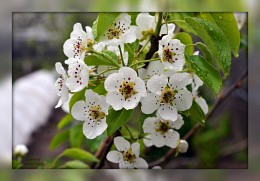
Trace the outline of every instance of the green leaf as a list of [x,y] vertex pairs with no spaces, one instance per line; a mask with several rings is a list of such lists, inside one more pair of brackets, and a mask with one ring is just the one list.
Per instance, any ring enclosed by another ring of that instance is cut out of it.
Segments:
[[188,56],[186,53],[185,55],[187,64],[191,67],[191,68],[197,75],[214,93],[214,94],[218,94],[219,90],[220,91],[222,84],[222,80],[220,75],[219,72],[202,57],[198,55],[196,55]]
[[107,92],[104,87],[104,82],[102,82],[96,86],[93,90],[95,92],[100,95],[103,95],[107,93]]
[[229,46],[229,44],[222,30],[214,23],[210,21],[199,18],[185,18],[185,21],[195,30],[198,35],[204,42],[207,46],[208,48],[216,59],[218,65],[223,71],[225,75],[226,76],[230,75],[229,74],[231,63],[231,50]]
[[236,20],[233,13],[203,13],[203,17],[205,17],[205,16],[211,21],[217,24],[219,28],[223,31],[227,39],[232,52],[235,57],[238,57],[238,53],[240,45],[240,34]]
[[52,150],[56,148],[60,145],[65,142],[69,139],[69,130],[67,130],[62,132],[61,132],[55,135],[55,136],[51,141],[50,145],[50,149]]
[[97,21],[98,21],[97,24],[97,35],[96,40],[99,41],[100,39],[104,34],[110,27],[114,22],[116,20],[120,13],[99,13],[99,15]]
[[199,106],[195,100],[194,99],[191,107],[189,110],[189,116],[190,120],[194,120],[192,121],[198,122],[203,126],[205,126],[205,121],[204,123],[205,117],[205,115],[203,111],[200,106]]
[[106,138],[107,134],[106,132],[103,132],[101,135],[93,139],[87,139],[86,141],[86,145],[89,151],[93,153],[95,153],[98,149],[100,146],[100,145],[105,138]]
[[[170,17],[167,21],[176,20],[183,20],[187,17],[194,17],[194,13],[172,13],[171,12]],[[185,22],[177,21],[175,21],[174,24],[175,24],[179,27],[186,31],[186,32],[196,34],[196,33],[190,26],[190,25]]]
[[62,129],[63,128],[70,123],[72,123],[70,122],[74,119],[73,118],[71,114],[68,114],[62,118],[59,122],[57,126],[58,129]]
[[77,148],[71,148],[64,150],[63,153],[61,153],[59,157],[63,156],[78,160],[86,162],[99,162],[99,161],[95,156],[88,152],[84,150]]
[[122,126],[128,122],[131,118],[133,114],[133,109],[129,110],[121,109],[123,110],[116,111],[112,109],[108,111],[110,112],[109,113],[106,119],[107,121],[108,126],[107,130],[107,134],[110,136],[115,132]]
[[83,127],[82,129],[83,124],[78,124],[74,126],[75,127],[70,128],[70,134],[69,138],[71,147],[75,147],[80,148],[82,145],[83,140],[84,136],[83,131]]
[[[176,34],[174,37],[174,39],[176,39],[180,40],[182,44],[186,45],[193,44],[192,38],[188,33],[183,32]],[[185,52],[189,54],[190,55],[192,55],[194,51],[194,47],[192,46],[186,46],[185,48]]]
[[214,61],[211,53],[206,45],[201,42],[197,42],[196,45],[200,50],[203,54],[205,58],[210,64],[214,66]]
[[97,28],[98,20],[96,20],[95,22],[94,20],[92,27],[92,32],[95,40],[97,36]]
[[19,169],[24,165],[22,163],[17,160],[13,159],[12,162],[12,169]]
[[69,109],[70,113],[73,106],[76,102],[80,100],[84,100],[85,99],[85,95],[86,89],[85,87],[84,89],[78,92],[74,93],[70,100],[69,105]]
[[140,13],[134,12],[130,12],[127,14],[131,16],[131,25],[136,25],[136,21],[137,15]]
[[98,66],[102,65],[113,66],[115,65],[109,61],[105,58],[99,55],[95,55],[94,54],[86,56],[84,62],[89,66]]
[[74,161],[69,161],[65,163],[65,164],[60,167],[60,168],[69,169],[88,169],[90,168],[89,165],[88,165],[81,161],[77,160],[72,160]]

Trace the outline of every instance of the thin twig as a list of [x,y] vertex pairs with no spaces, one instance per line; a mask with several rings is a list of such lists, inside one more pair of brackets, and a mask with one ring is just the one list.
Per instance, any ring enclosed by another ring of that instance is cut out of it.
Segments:
[[[230,88],[225,92],[227,93],[220,93],[215,103],[212,107],[210,112],[206,115],[206,119],[204,120],[209,120],[215,112],[221,103],[223,103],[226,98],[234,91],[242,86],[244,81],[246,80],[248,75],[248,71],[246,71],[235,83],[230,86]],[[162,157],[155,161],[149,164],[149,168],[160,165],[164,164],[164,165],[168,163],[171,159],[170,159],[175,151],[177,149],[173,148],[172,148]],[[192,135],[202,126],[198,123],[187,133],[186,133],[182,139],[185,140],[189,139],[191,135]]]
[[100,148],[96,153],[95,156],[100,159],[100,162],[97,164],[92,165],[92,168],[98,169],[103,167],[106,157],[106,156],[108,153],[110,149],[113,144],[113,141],[114,137],[118,136],[119,133],[117,132],[112,136],[108,136],[103,142]]

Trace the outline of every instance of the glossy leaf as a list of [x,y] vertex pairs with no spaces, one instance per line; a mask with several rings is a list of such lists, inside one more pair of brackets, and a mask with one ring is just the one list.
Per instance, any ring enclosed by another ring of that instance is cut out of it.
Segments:
[[50,145],[50,149],[53,150],[63,143],[67,141],[69,138],[69,130],[68,130],[61,132],[55,135],[55,136],[51,141]]
[[238,53],[240,45],[240,34],[236,20],[233,13],[203,13],[205,18],[206,15],[207,17],[210,21],[215,22],[218,26],[224,33],[229,43],[231,50],[235,57],[238,57]]
[[198,55],[196,55],[188,56],[186,53],[185,58],[186,56],[186,61],[187,63],[190,67],[196,74],[214,93],[214,94],[218,94],[219,90],[220,91],[222,84],[222,80],[220,75],[218,71],[209,63],[202,57]]
[[[194,13],[171,13],[170,16],[169,20],[168,18],[167,21],[176,20],[183,20],[188,17],[193,17],[194,15]],[[179,27],[183,29],[185,31],[189,33],[193,33],[196,34],[196,32],[191,28],[189,24],[188,25],[185,21],[181,22],[183,21],[174,21],[174,25],[175,24]]]
[[65,163],[65,164],[60,167],[60,168],[69,169],[88,169],[90,168],[89,165],[88,165],[81,161],[77,160],[71,160],[73,161],[69,161]]
[[107,122],[108,126],[107,130],[107,134],[110,136],[115,132],[122,126],[128,122],[131,118],[133,114],[133,110],[127,110],[123,109],[118,111],[112,109],[108,111],[110,112],[109,113],[107,117]]
[[193,102],[191,108],[189,110],[189,118],[194,121],[197,122],[198,122],[203,126],[205,126],[205,121],[204,123],[205,117],[205,115],[203,111],[199,105],[198,105],[196,101],[193,100]]
[[114,22],[119,15],[121,13],[113,13],[109,12],[111,13],[99,13],[97,21],[97,35],[96,40],[99,41],[101,37],[103,37],[105,32],[107,31]]
[[102,95],[106,94],[107,91],[105,90],[104,86],[104,82],[102,82],[94,88],[93,87],[93,91],[100,95]]
[[231,50],[229,46],[229,44],[222,30],[214,23],[210,21],[199,18],[186,18],[185,21],[195,30],[198,35],[204,42],[207,46],[208,48],[216,59],[218,65],[223,71],[225,75],[226,76],[230,75],[229,74],[231,63]]
[[70,122],[74,119],[73,118],[71,114],[67,114],[67,115],[63,117],[60,121],[57,126],[58,129],[61,129],[68,125],[70,123],[72,123]]
[[214,66],[214,61],[211,53],[206,45],[201,42],[197,42],[196,45],[203,54],[205,58],[210,64]]
[[60,154],[60,157],[63,156],[78,160],[86,162],[99,162],[99,161],[95,156],[88,152],[84,150],[77,148],[71,148],[64,150],[63,153]]
[[69,139],[71,147],[75,147],[80,148],[82,144],[84,137],[83,131],[82,124],[78,124],[74,126],[75,127],[70,128],[70,134]]

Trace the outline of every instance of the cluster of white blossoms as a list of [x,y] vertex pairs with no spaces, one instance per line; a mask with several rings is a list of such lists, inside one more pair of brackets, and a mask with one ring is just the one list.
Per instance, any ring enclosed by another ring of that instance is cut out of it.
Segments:
[[[174,38],[174,33],[175,25],[170,23],[163,23],[160,28],[158,46],[158,56],[157,60],[152,60],[144,66],[134,66],[128,63],[129,54],[124,45],[135,42],[139,43],[139,47],[143,48],[152,46],[150,39],[156,32],[158,20],[158,16],[153,16],[148,13],[139,13],[136,19],[136,25],[131,25],[131,16],[126,13],[121,13],[115,21],[101,37],[98,43],[94,37],[92,28],[87,26],[85,32],[79,22],[75,24],[68,40],[64,43],[63,50],[68,59],[64,62],[67,66],[69,70],[65,70],[60,62],[56,62],[56,70],[60,76],[54,84],[60,98],[56,108],[69,101],[69,95],[86,89],[84,100],[80,100],[73,105],[71,109],[71,114],[76,120],[83,121],[83,132],[87,139],[93,139],[102,134],[107,128],[106,116],[109,114],[108,110],[111,109],[118,111],[123,109],[127,110],[134,109],[139,105],[141,106],[141,112],[150,116],[145,119],[142,127],[145,135],[142,140],[146,146],[154,146],[159,147],[166,146],[177,149],[177,151],[182,153],[186,152],[188,148],[188,144],[185,140],[181,140],[177,130],[181,128],[184,122],[181,112],[191,109],[194,100],[199,104],[206,115],[208,108],[206,102],[203,98],[198,95],[198,88],[204,84],[196,74],[184,71],[185,63],[185,45],[179,40]],[[118,151],[114,150],[108,153],[107,158],[110,162],[119,163],[119,168],[148,168],[148,165],[144,159],[139,157],[140,145],[137,141],[131,144],[124,138],[120,136],[113,139],[115,146]],[[118,67],[102,65],[100,66],[88,66],[84,61],[87,56],[98,54],[101,55],[105,51],[109,51],[114,53],[118,58]],[[92,77],[99,77],[103,78],[104,88],[107,94],[101,95],[88,88]],[[188,85],[192,89],[187,89]]]

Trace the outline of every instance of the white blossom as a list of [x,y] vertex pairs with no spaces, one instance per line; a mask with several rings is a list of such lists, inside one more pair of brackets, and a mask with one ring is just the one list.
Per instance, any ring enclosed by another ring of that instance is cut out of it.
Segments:
[[65,83],[66,83],[68,77],[67,74],[62,65],[60,62],[57,62],[55,65],[57,73],[61,74],[60,75],[60,77],[56,80],[55,85],[54,85],[57,92],[58,96],[60,96],[60,98],[56,106],[54,107],[57,108],[61,106],[61,105],[67,101],[69,97],[69,93],[68,88]]
[[114,73],[108,76],[104,83],[105,87],[105,88],[108,92],[107,96],[106,96],[108,104],[112,106],[114,110],[119,110],[123,108],[127,109],[134,109],[138,104],[141,98],[147,95],[144,81],[139,77],[137,77],[137,73],[132,69],[128,67],[121,67],[118,73]]
[[84,62],[84,61],[78,58],[70,58],[64,62],[67,63],[69,65],[68,72],[69,77],[66,82],[66,86],[68,87],[71,92],[77,92],[88,86],[89,77],[89,73],[90,69]]
[[164,120],[159,117],[149,117],[145,119],[143,126],[144,133],[148,133],[148,136],[145,137],[143,141],[146,146],[150,146],[154,145],[157,147],[168,146],[172,148],[176,148],[178,145],[179,139],[180,137],[178,132],[173,129],[180,129],[180,128],[184,123],[184,122],[181,115],[178,115],[178,118],[174,121],[168,120]]
[[153,61],[148,64],[147,68],[142,68],[138,69],[138,73],[140,78],[145,79],[151,78],[152,76],[156,75],[160,75],[164,73],[164,65],[159,61]]
[[17,155],[23,156],[26,155],[28,153],[28,149],[26,145],[21,144],[16,146],[15,145],[14,154]]
[[186,86],[191,83],[191,76],[187,73],[174,73],[169,79],[169,83],[167,76],[163,74],[159,76],[157,75],[150,78],[147,83],[147,87],[150,92],[146,97],[142,99],[142,104],[141,108],[142,112],[146,114],[150,114],[157,110],[158,115],[163,119],[167,120],[171,120],[173,121],[177,119],[177,111],[183,111],[187,110],[191,107],[192,103],[192,96],[191,92],[186,89]]
[[121,13],[117,18],[115,21],[104,34],[101,40],[105,45],[118,45],[126,43],[131,43],[135,41],[136,40],[136,36],[135,33],[136,29],[134,26],[130,26],[131,22],[131,16],[126,13]]
[[71,111],[72,116],[76,119],[80,121],[84,121],[83,128],[83,132],[87,139],[93,139],[100,135],[106,130],[107,126],[106,119],[106,115],[108,115],[108,109],[109,105],[106,102],[106,100],[104,96],[100,96],[96,93],[91,90],[86,90],[85,95],[86,101],[79,101],[74,104]]
[[117,150],[110,151],[107,155],[106,158],[111,162],[115,163],[119,163],[119,168],[148,168],[148,164],[147,163],[144,159],[139,157],[140,151],[140,144],[137,142],[134,143],[130,145],[130,143],[122,137],[120,136],[115,138],[114,139],[114,143]]
[[63,46],[63,50],[65,55],[69,58],[79,58],[84,59],[85,57],[86,52],[90,49],[88,48],[92,48],[97,51],[101,51],[104,47],[105,45],[101,42],[96,44],[94,38],[94,36],[92,32],[92,28],[88,26],[86,26],[86,32],[82,29],[82,25],[80,23],[76,23],[73,27],[73,30],[70,35],[70,39],[66,40]]
[[159,41],[159,45],[158,54],[162,62],[165,66],[167,68],[171,70],[179,71],[182,70],[185,63],[185,59],[184,54],[185,45],[180,42],[180,40],[176,39],[172,39],[172,35],[165,35],[167,36],[163,36],[162,40]]
[[187,152],[189,144],[188,146],[188,144],[186,140],[179,140],[179,144],[177,148],[178,152],[183,153]]
[[[148,13],[139,13],[136,19],[137,28],[136,29],[136,33],[137,37],[140,41],[141,46],[142,45],[145,45],[150,39],[151,35],[155,34],[155,31],[158,20],[157,16],[153,16]],[[173,36],[173,32],[175,28],[175,25],[171,23],[169,24],[163,24],[161,27],[159,35],[169,35]],[[148,46],[148,47],[151,45],[149,41]]]

